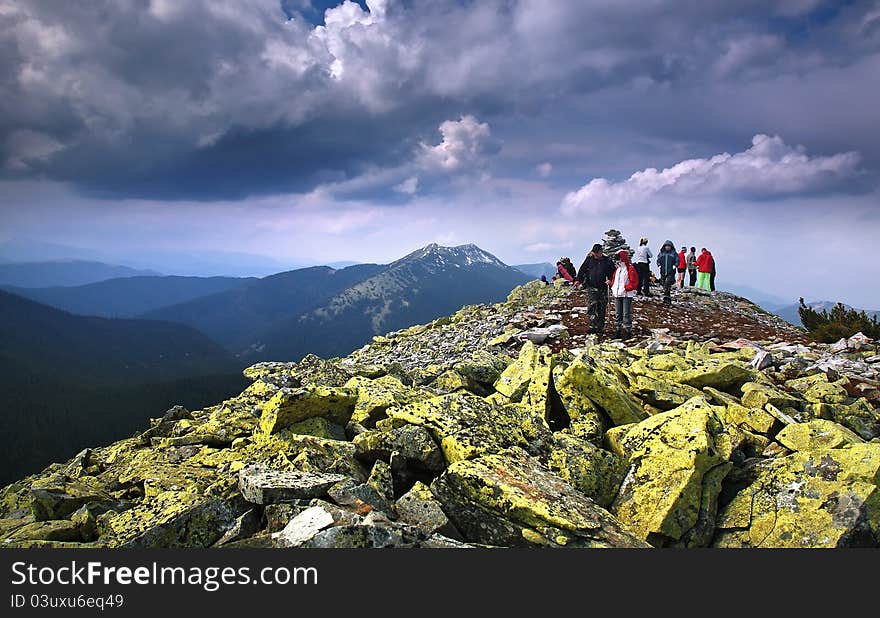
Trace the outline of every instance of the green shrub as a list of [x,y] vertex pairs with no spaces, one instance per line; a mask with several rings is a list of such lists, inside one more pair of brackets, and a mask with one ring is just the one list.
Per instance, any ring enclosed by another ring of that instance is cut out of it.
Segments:
[[866,312],[848,308],[842,302],[835,305],[830,311],[826,310],[819,312],[804,303],[804,299],[800,297],[799,315],[802,323],[813,339],[820,342],[831,343],[843,338],[847,338],[859,332],[874,339],[880,339],[880,322],[878,322],[877,316],[869,317]]

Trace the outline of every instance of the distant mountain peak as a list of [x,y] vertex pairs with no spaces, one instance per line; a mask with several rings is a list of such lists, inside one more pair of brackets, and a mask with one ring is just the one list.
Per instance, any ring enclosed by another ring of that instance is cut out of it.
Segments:
[[495,256],[472,243],[453,246],[444,246],[437,243],[431,243],[422,248],[417,250],[390,264],[391,268],[408,262],[429,260],[440,263],[449,263],[467,266],[477,263],[491,264],[503,268],[509,267]]

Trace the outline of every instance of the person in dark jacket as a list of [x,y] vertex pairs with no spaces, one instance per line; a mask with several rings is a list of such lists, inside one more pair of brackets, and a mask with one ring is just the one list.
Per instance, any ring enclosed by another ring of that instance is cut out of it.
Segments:
[[713,254],[711,264],[710,279],[709,277],[710,291],[712,292],[716,291],[715,283],[716,271],[716,262]]
[[668,239],[663,245],[657,259],[657,264],[660,270],[660,278],[663,288],[663,303],[668,306],[671,305],[671,288],[674,283],[679,262],[679,256],[676,252],[673,242]]
[[608,285],[610,278],[614,271],[614,266],[609,257],[603,254],[603,246],[598,243],[593,245],[591,252],[586,257],[577,273],[577,280],[582,288],[586,290],[588,297],[588,314],[591,326],[590,333],[600,334],[604,331],[608,298]]
[[697,280],[697,263],[696,248],[692,246],[687,256],[687,266],[689,278],[689,287],[693,287],[696,286]]

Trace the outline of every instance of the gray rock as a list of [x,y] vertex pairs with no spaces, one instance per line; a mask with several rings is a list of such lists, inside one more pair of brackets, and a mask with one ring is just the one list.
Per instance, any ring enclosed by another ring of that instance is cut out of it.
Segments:
[[771,353],[764,350],[757,350],[751,364],[752,367],[760,371],[768,368],[774,366],[774,359]]
[[361,514],[366,514],[375,509],[393,515],[394,513],[393,504],[372,486],[366,483],[357,483],[351,479],[346,479],[328,489],[328,496],[338,505],[350,508]]
[[255,534],[259,531],[261,518],[257,509],[249,509],[235,520],[233,524],[216,543],[215,546],[220,546],[249,537]]
[[263,505],[300,499],[320,497],[324,495],[331,486],[347,478],[342,475],[310,472],[269,470],[257,467],[246,467],[239,472],[239,489],[246,500],[251,503]]
[[363,433],[355,437],[353,441],[358,457],[369,461],[379,459],[389,459],[392,453],[396,451],[407,460],[408,465],[424,469],[430,472],[435,473],[442,471],[446,464],[441,450],[429,432],[425,428],[414,425],[406,425],[387,432],[372,431]]
[[421,483],[416,483],[411,490],[398,499],[395,506],[400,521],[414,526],[427,533],[439,532],[451,536],[459,536],[446,515],[443,511],[442,506],[432,495],[429,487]]
[[272,535],[273,541],[277,547],[298,547],[310,540],[322,530],[334,524],[334,516],[318,505],[305,510],[292,519],[283,530]]

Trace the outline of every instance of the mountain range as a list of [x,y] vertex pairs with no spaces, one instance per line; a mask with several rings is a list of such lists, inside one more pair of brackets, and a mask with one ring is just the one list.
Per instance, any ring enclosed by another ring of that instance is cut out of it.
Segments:
[[54,286],[78,286],[111,279],[139,276],[154,276],[160,274],[154,271],[134,269],[129,267],[82,260],[57,260],[59,261],[38,262],[0,263],[0,286],[13,286],[31,288],[40,288]]
[[[781,317],[790,323],[798,326],[802,326],[799,311],[800,303],[795,303],[776,308],[773,312]],[[838,303],[831,301],[824,300],[818,301],[805,302],[808,306],[814,309],[818,312],[829,311]],[[856,309],[856,311],[865,311],[869,318],[876,316],[880,316],[880,311],[860,309],[844,304],[847,309]]]
[[168,306],[186,302],[201,297],[223,292],[245,286],[258,280],[253,278],[157,276],[130,276],[76,286],[56,286],[39,288],[2,286],[6,291],[74,314],[105,317],[133,317]]
[[375,335],[433,319],[467,304],[494,302],[506,296],[510,289],[528,280],[527,276],[474,245],[447,247],[431,244],[388,265],[360,264],[336,270],[329,267],[315,267],[277,274],[228,291],[146,313],[143,317],[183,323],[202,331],[248,363],[264,360],[297,360],[309,353],[336,355],[345,354],[367,342]]
[[514,268],[530,276],[530,277],[538,279],[543,275],[549,280],[557,272],[556,267],[554,264],[548,262],[546,263],[538,263],[514,265],[513,268]]

